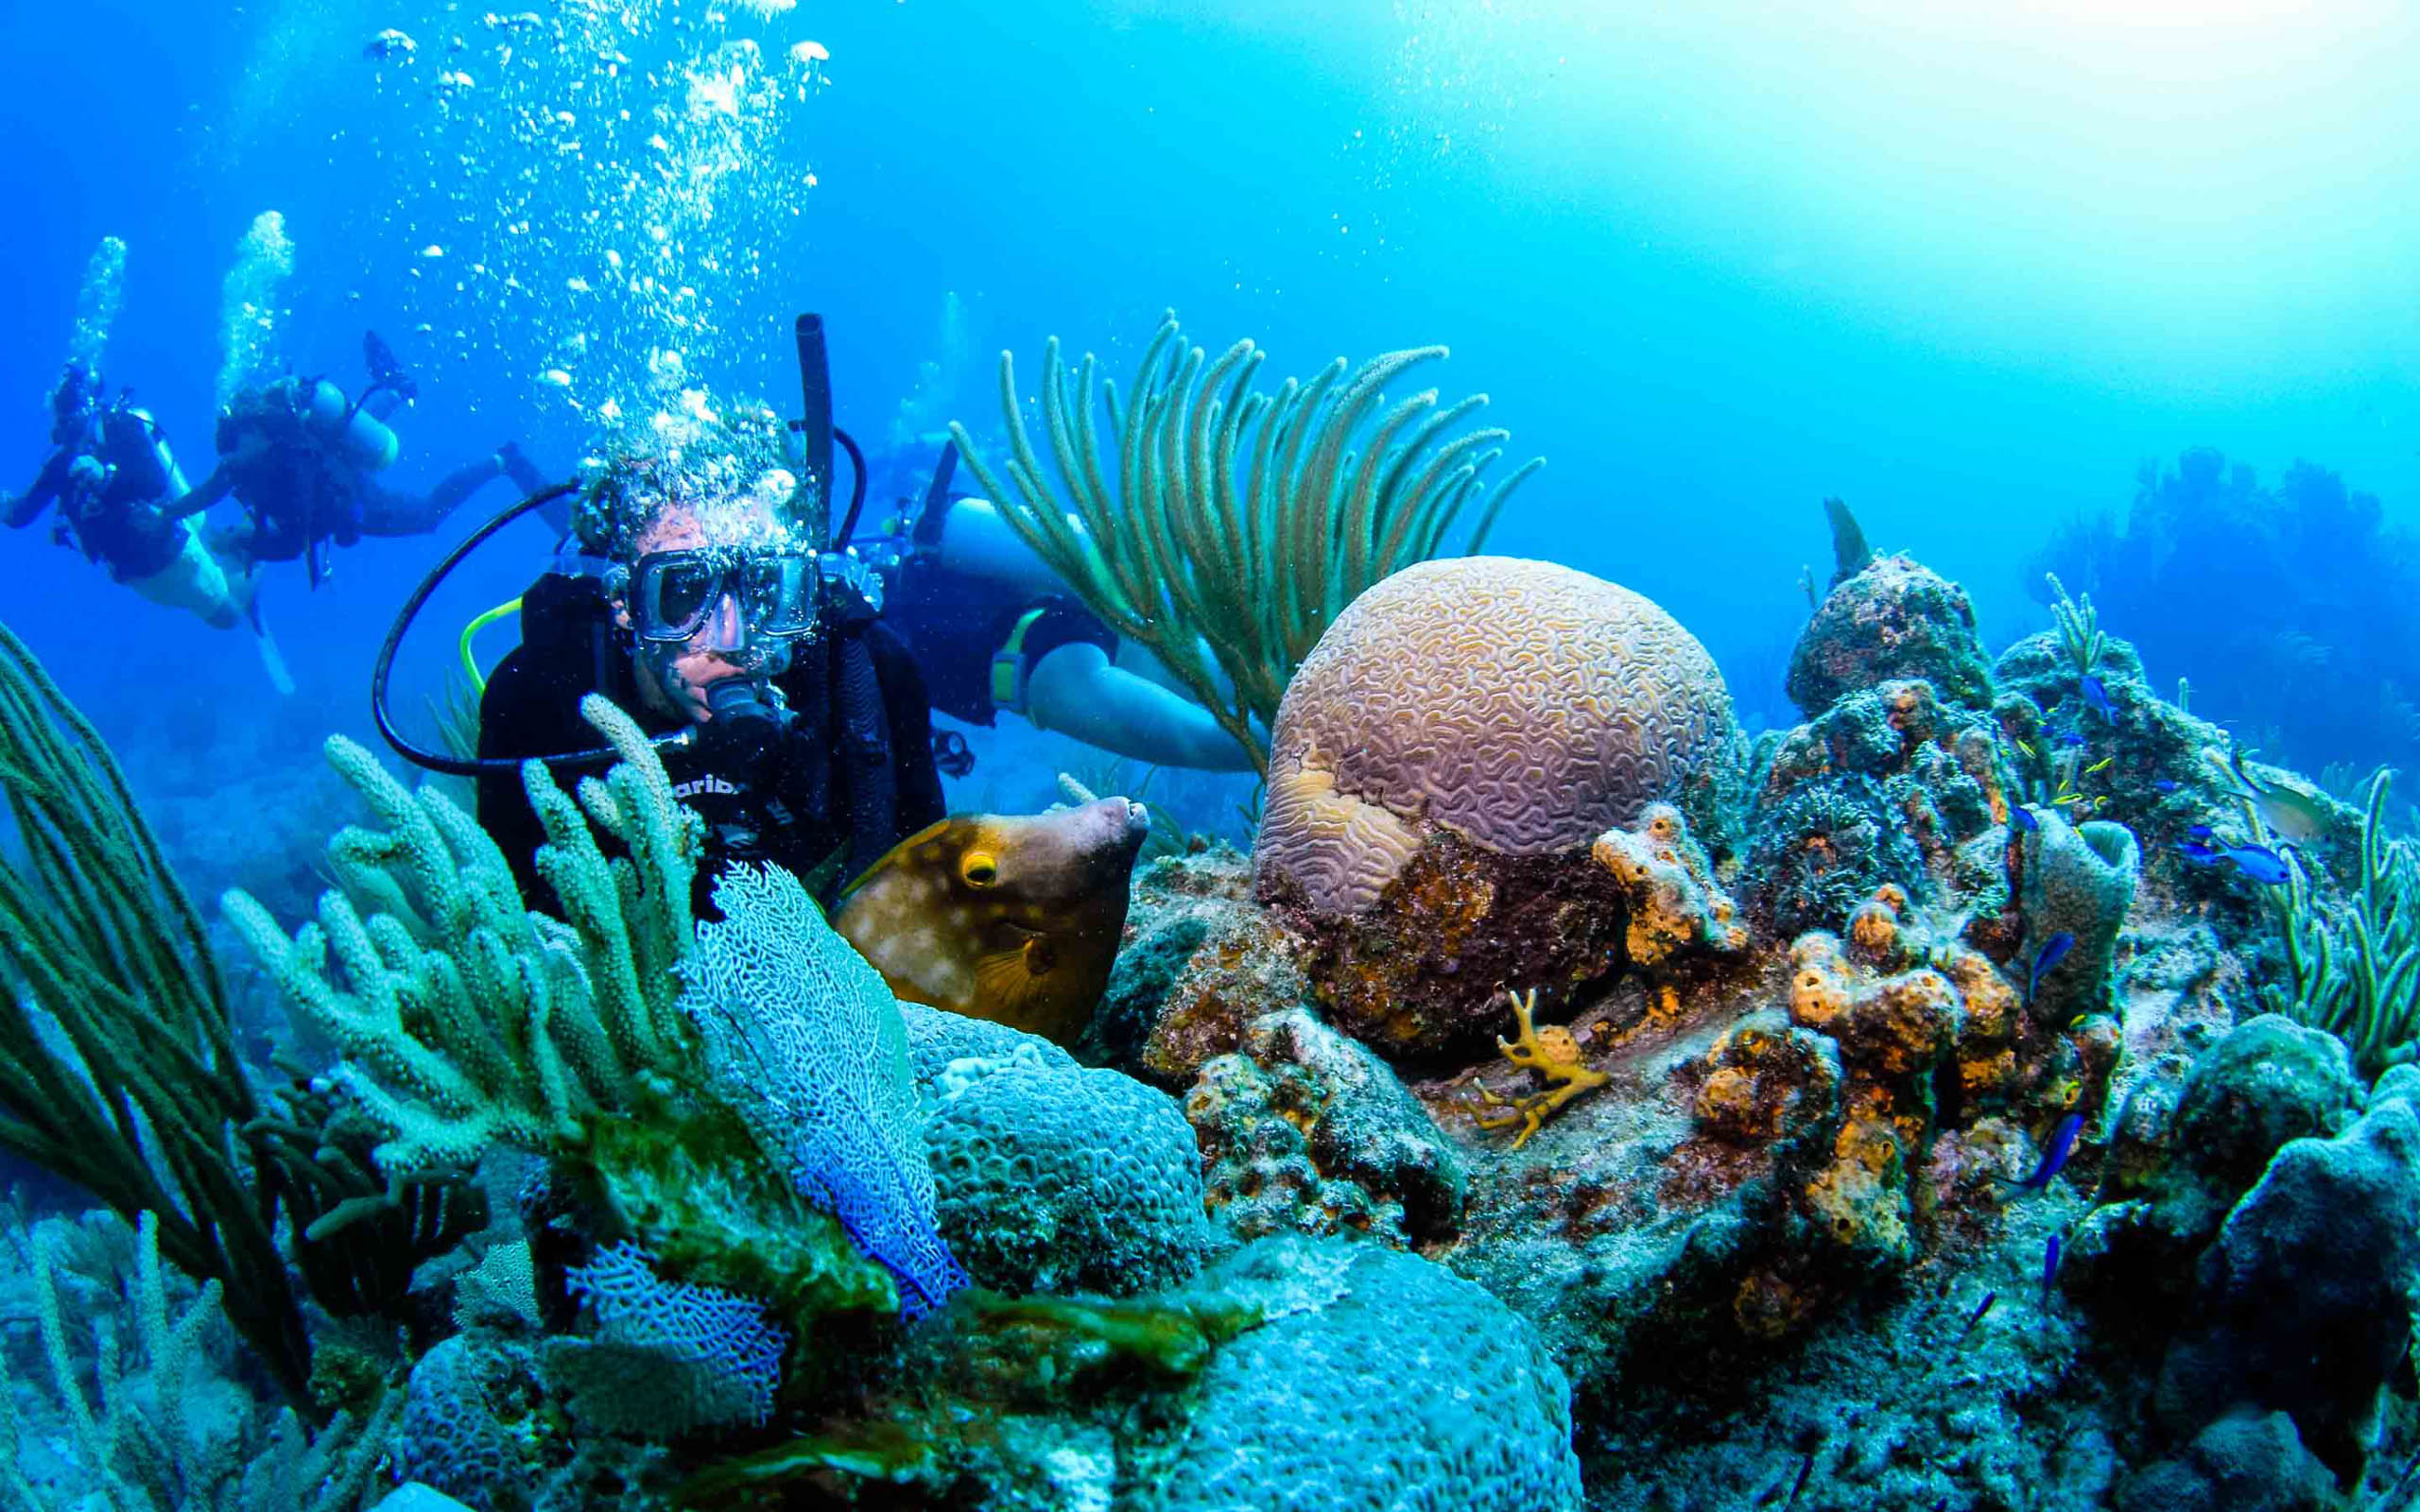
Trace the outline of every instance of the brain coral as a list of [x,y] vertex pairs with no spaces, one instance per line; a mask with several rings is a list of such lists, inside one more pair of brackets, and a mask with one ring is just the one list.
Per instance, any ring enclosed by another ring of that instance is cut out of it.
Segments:
[[[954,1252],[981,1284],[1015,1294],[1084,1289],[1133,1294],[1191,1275],[1209,1244],[1198,1149],[1183,1112],[1168,1095],[1111,1070],[1075,1066],[1054,1046],[1010,1029],[1019,1042],[1009,1056],[956,1059],[937,1078],[925,1133],[937,1183],[940,1225]],[[1042,1044],[1057,1060],[1025,1047],[1028,1040]]]
[[1417,1256],[1350,1241],[1313,1242],[1288,1236],[1249,1245],[1206,1281],[1249,1294],[1267,1292],[1265,1276],[1324,1277],[1329,1296],[1288,1303],[1268,1298],[1272,1321],[1226,1345],[1203,1374],[1186,1435],[1150,1509],[1160,1512],[1576,1512],[1582,1503],[1567,1380],[1530,1325],[1486,1291]]
[[1368,908],[1419,847],[1424,818],[1500,854],[1535,857],[1582,844],[1672,792],[1685,775],[1712,755],[1731,728],[1729,697],[1712,658],[1671,616],[1637,593],[1556,563],[1481,557],[1416,563],[1364,592],[1333,622],[1288,685],[1274,727],[1267,801],[1255,859],[1264,892],[1274,877],[1288,879],[1321,913],[1350,914]]

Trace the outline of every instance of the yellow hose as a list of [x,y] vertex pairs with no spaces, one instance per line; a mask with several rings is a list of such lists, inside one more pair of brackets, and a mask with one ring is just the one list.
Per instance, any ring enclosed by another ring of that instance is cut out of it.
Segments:
[[459,637],[458,649],[464,670],[476,693],[484,695],[486,680],[474,657],[473,646],[474,638],[484,627],[509,615],[518,614],[522,606],[521,597],[516,597],[478,614],[466,625]]

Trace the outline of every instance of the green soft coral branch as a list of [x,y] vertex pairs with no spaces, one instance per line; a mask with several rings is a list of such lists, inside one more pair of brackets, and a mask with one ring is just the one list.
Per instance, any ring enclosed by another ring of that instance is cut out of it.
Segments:
[[[335,1078],[361,1112],[387,1133],[372,1158],[390,1186],[468,1164],[494,1143],[547,1153],[577,1146],[595,1114],[629,1108],[645,1075],[681,1073],[688,1054],[674,968],[691,942],[690,887],[702,849],[701,821],[678,804],[653,747],[625,714],[593,695],[581,708],[625,759],[603,780],[585,780],[575,803],[537,761],[524,766],[525,786],[547,835],[535,863],[564,906],[566,921],[527,910],[503,854],[473,818],[433,785],[410,793],[356,743],[332,736],[327,756],[384,828],[346,830],[335,842],[351,892],[372,904],[367,919],[347,892],[330,891],[290,939],[257,902],[236,889],[224,899],[229,920],[303,1014],[335,1041],[345,1058]],[[591,817],[630,852],[609,860],[589,826]]]
[[0,626],[0,782],[20,851],[0,861],[0,1145],[81,1186],[128,1219],[155,1214],[161,1250],[179,1268],[222,1286],[228,1314],[288,1394],[303,1400],[310,1351],[275,1231],[282,1180],[239,1142],[260,1109],[236,1057],[227,1004],[199,917],[165,862],[110,749],[18,638]]
[[[1052,487],[1022,411],[1011,355],[1003,353],[999,380],[1010,451],[999,473],[983,461],[963,425],[951,425],[956,444],[1008,524],[1114,630],[1150,649],[1265,772],[1265,740],[1288,679],[1337,613],[1367,588],[1406,565],[1442,554],[1456,520],[1476,501],[1480,514],[1462,550],[1479,552],[1510,492],[1544,463],[1533,458],[1487,490],[1480,479],[1502,456],[1507,432],[1488,428],[1440,440],[1487,402],[1477,395],[1440,409],[1438,390],[1421,391],[1382,411],[1386,387],[1447,351],[1439,346],[1383,354],[1354,369],[1340,358],[1306,382],[1288,380],[1273,396],[1251,388],[1264,354],[1243,340],[1215,358],[1185,344],[1172,315],[1153,335],[1125,397],[1088,353],[1071,372],[1054,337],[1046,345],[1039,401],[1050,457],[1065,494]],[[1104,461],[1100,418],[1105,410],[1116,455],[1114,469]]]
[[2382,769],[2372,777],[2367,793],[2360,855],[2360,892],[2348,902],[2331,902],[2316,898],[2303,867],[2291,868],[2286,884],[2271,891],[2289,982],[2265,993],[2270,1008],[2343,1038],[2366,1075],[2412,1057],[2420,1033],[2420,854],[2411,841],[2390,837],[2383,813],[2392,775]]

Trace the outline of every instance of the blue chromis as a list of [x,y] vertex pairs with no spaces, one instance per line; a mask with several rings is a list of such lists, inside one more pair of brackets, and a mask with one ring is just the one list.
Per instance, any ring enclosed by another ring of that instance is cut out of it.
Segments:
[[2029,967],[2026,1000],[2030,1004],[2033,1001],[2041,978],[2059,964],[2074,947],[2075,939],[2071,934],[2062,931],[2048,937],[2037,950]]
[[2025,1191],[2043,1191],[2064,1167],[2075,1148],[2083,1122],[2082,1114],[2071,1112],[2062,1118],[2032,1174],[2022,1180],[1997,1179]]
[[2224,861],[2233,863],[2246,877],[2262,885],[2283,885],[2290,876],[2290,863],[2277,850],[2261,845],[2223,846],[2215,844],[2206,826],[2196,826],[2191,838],[2178,843],[2177,849],[2192,865],[2210,866]]
[[2114,721],[2118,715],[2118,711],[2102,680],[2094,675],[2086,674],[2080,680],[2080,691],[2084,703],[2102,717]]
[[2040,822],[2028,806],[2013,804],[2010,809],[2010,822],[2014,829],[2022,832],[2038,831]]

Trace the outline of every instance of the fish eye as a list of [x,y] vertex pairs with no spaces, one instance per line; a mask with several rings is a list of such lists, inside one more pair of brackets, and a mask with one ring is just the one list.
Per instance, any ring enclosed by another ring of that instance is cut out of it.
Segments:
[[962,880],[969,885],[979,888],[991,886],[997,879],[997,868],[994,857],[989,852],[972,851],[962,859],[959,869]]

